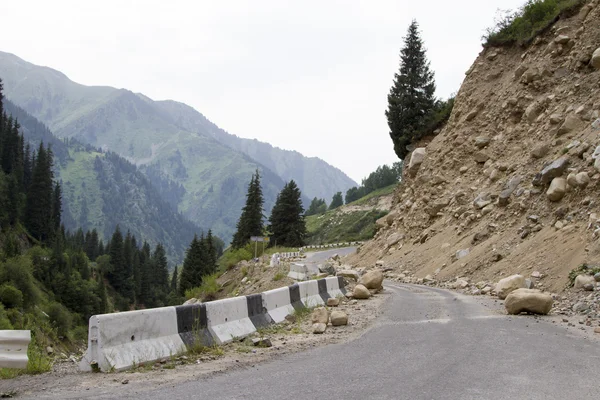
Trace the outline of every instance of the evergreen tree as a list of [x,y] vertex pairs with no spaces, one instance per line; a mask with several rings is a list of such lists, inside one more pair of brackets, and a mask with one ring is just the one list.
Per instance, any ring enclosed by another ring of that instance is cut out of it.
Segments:
[[342,192],[338,192],[333,196],[332,201],[329,207],[329,210],[333,210],[343,205],[344,204],[342,194]]
[[43,241],[52,236],[54,226],[52,221],[53,205],[53,192],[52,151],[44,149],[43,142],[39,147],[31,184],[28,192],[26,201],[25,224],[30,233],[35,237]]
[[184,296],[186,291],[190,289],[201,285],[202,281],[202,266],[204,255],[202,254],[203,250],[203,247],[196,234],[194,237],[186,253],[182,268],[179,285],[179,292],[181,296]]
[[178,284],[177,286],[178,278],[178,266],[176,265],[171,279],[170,288],[171,293],[177,293],[178,291]]
[[327,209],[327,207],[326,203],[324,199],[318,199],[316,196],[311,202],[311,203],[305,215],[308,216],[324,213]]
[[217,268],[217,262],[218,256],[214,238],[212,234],[212,230],[210,228],[205,239],[206,258],[205,275],[210,275],[216,272]]
[[55,232],[60,229],[62,212],[62,195],[60,183],[56,182],[54,188],[53,192],[52,207],[52,230]]
[[407,146],[420,138],[434,110],[436,104],[434,75],[426,58],[425,51],[416,20],[413,20],[408,30],[400,56],[401,60],[399,72],[395,74],[394,83],[388,96],[388,108],[386,115],[395,152],[401,160],[408,154]]
[[124,241],[119,226],[117,225],[110,242],[109,256],[110,256],[111,271],[107,276],[111,284],[117,293],[119,293],[126,300],[130,303],[134,301],[133,280],[133,275],[131,265],[125,258],[124,247]]
[[240,248],[246,245],[249,241],[251,236],[261,236],[263,232],[263,208],[264,200],[260,183],[260,176],[257,169],[249,185],[246,199],[246,203],[242,210],[241,215],[236,226],[237,230],[232,241],[232,247],[236,248]]
[[304,217],[304,210],[301,200],[301,193],[295,182],[292,179],[282,190],[278,195],[269,220],[270,224],[270,230],[272,233],[271,240],[271,244],[278,246],[299,247],[303,245],[306,234],[306,227]]

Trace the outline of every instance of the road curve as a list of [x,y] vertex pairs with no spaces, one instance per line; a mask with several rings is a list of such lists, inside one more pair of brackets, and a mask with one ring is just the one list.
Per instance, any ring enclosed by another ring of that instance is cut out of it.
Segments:
[[[418,286],[387,284],[386,291],[391,292],[383,315],[377,323],[360,337],[352,342],[327,346],[291,355],[263,364],[183,383],[176,386],[135,392],[120,391],[117,398],[136,399],[287,399],[479,399],[597,399],[600,395],[600,343],[571,334],[566,329],[529,316],[511,317],[499,314],[493,301],[485,301],[439,289]],[[94,398],[113,398],[108,393]]]

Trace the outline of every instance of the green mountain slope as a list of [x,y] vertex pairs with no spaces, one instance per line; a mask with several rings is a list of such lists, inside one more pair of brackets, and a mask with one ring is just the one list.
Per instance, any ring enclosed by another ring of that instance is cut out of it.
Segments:
[[[356,184],[339,171],[318,159],[308,159],[295,152],[286,152],[256,141],[247,141],[225,133],[193,109],[175,102],[156,102],[142,95],[122,89],[83,86],[71,81],[62,73],[28,63],[11,54],[0,52],[0,76],[5,81],[5,96],[45,123],[60,137],[74,138],[105,150],[111,150],[126,158],[148,174],[155,186],[160,187],[165,179],[179,183],[183,190],[177,196],[164,199],[176,205],[184,215],[204,227],[211,227],[217,235],[227,240],[231,237],[244,202],[245,191],[252,172],[257,169],[262,171],[265,199],[265,207],[268,214],[285,180],[296,179],[306,198],[310,196],[330,197],[337,189],[342,191]],[[260,145],[248,146],[254,142]]]
[[183,259],[186,248],[195,233],[199,233],[201,229],[178,212],[164,200],[145,175],[131,163],[114,153],[101,151],[72,139],[63,141],[54,136],[50,130],[24,110],[9,101],[5,101],[5,109],[19,121],[26,139],[36,148],[40,141],[51,146],[56,159],[55,166],[57,180],[61,182],[63,193],[63,222],[66,228],[73,231],[81,227],[84,231],[96,228],[106,243],[118,223],[125,233],[129,229],[138,239],[148,241],[153,247],[159,242],[163,244],[172,263],[180,263]]

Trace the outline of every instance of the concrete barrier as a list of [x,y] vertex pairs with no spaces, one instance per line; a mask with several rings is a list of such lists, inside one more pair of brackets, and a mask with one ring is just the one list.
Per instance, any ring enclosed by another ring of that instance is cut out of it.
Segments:
[[27,367],[28,361],[27,349],[31,339],[31,334],[29,330],[0,330],[0,368],[16,368],[23,369]]
[[311,264],[307,264],[292,263],[290,266],[290,271],[287,276],[297,281],[303,281],[309,279],[314,276],[319,274],[318,266]]
[[89,323],[88,349],[79,365],[82,371],[90,371],[95,368],[105,372],[123,370],[142,363],[152,362],[182,353],[198,345],[206,346],[227,343],[237,338],[242,338],[255,332],[258,328],[283,321],[287,315],[299,309],[324,305],[328,298],[345,294],[344,283],[342,277],[332,277],[324,279],[307,281],[258,294],[225,299],[206,303],[91,316]]
[[318,281],[314,280],[310,280],[312,281],[299,282],[298,285],[300,293],[300,298],[302,302],[305,307],[314,307],[324,305],[326,301],[320,294]]
[[[290,289],[290,287],[283,287],[262,293],[262,299],[264,307],[273,321],[277,323],[284,321],[286,316],[293,313],[295,309],[292,303]],[[298,293],[298,302],[299,300],[299,291]]]
[[102,371],[121,370],[129,368],[133,365],[145,362],[154,361],[186,351],[186,347],[178,331],[177,314],[174,306],[161,308],[92,316],[89,323],[88,349],[79,365],[81,370],[90,371],[94,368],[98,368]]
[[205,303],[207,312],[208,324],[208,329],[216,343],[221,344],[228,343],[237,338],[242,338],[247,336],[256,331],[256,328],[250,319],[248,311],[248,303],[245,296],[242,296],[215,301]]

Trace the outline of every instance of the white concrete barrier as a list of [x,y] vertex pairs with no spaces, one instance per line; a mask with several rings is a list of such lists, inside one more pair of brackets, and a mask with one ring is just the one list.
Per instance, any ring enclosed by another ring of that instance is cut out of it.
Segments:
[[315,279],[310,281],[300,282],[298,283],[300,294],[300,298],[303,304],[307,307],[314,307],[326,304],[320,294],[319,289],[318,283]]
[[178,332],[177,315],[174,307],[160,308],[91,316],[89,324],[88,349],[79,365],[82,371],[90,371],[97,366],[102,371],[120,371],[140,363],[154,361],[184,352],[186,348]]
[[0,368],[14,368],[23,369],[27,367],[28,361],[28,356],[27,354],[28,346],[31,340],[31,334],[29,330],[0,330]]
[[329,278],[325,278],[327,289],[327,293],[332,297],[345,296],[345,288],[344,290],[345,285],[342,277],[333,277]]
[[291,300],[289,287],[283,287],[262,293],[263,303],[264,306],[270,316],[275,323],[279,323],[284,321],[286,316],[293,313],[294,311]]
[[318,266],[312,264],[308,264],[292,263],[290,266],[290,271],[287,276],[297,281],[304,281],[310,278],[319,274]]
[[249,317],[247,301],[245,296],[242,296],[205,303],[208,322],[208,329],[217,343],[222,344],[230,342],[237,338],[242,338],[247,336],[256,331],[256,328]]

